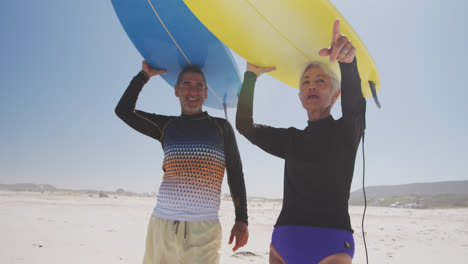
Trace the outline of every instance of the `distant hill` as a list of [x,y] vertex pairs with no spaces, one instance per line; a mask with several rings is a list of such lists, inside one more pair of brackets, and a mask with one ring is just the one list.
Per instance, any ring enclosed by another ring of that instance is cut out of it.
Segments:
[[[449,181],[445,182],[419,183],[389,186],[374,186],[366,187],[366,197],[386,197],[395,196],[410,195],[429,196],[433,196],[443,194],[468,195],[468,181]],[[351,197],[362,197],[363,195],[362,188],[358,190],[351,193]]]
[[[399,207],[414,208],[441,208],[468,207],[468,181],[446,181],[448,182],[419,183],[389,186],[372,186],[366,187],[367,205],[372,206]],[[49,184],[19,183],[21,184],[0,184],[0,191],[31,192],[61,193],[72,194],[86,194],[93,196],[106,197],[106,195],[115,195],[155,197],[154,193],[150,194],[146,193],[141,194],[127,191],[121,188],[115,191],[79,190],[63,189],[57,188]],[[362,189],[351,192],[349,203],[351,205],[364,205]],[[249,200],[256,199],[265,199],[263,198],[248,197]],[[223,198],[230,199],[228,194],[224,194]]]
[[18,184],[0,184],[0,190],[14,191],[18,191],[39,192],[53,192],[58,190],[57,188],[51,185],[47,184],[42,184],[24,183],[20,183]]
[[57,188],[49,184],[20,183],[16,184],[0,184],[0,191],[26,192],[37,192],[60,193],[66,193],[85,194],[94,195],[98,196],[103,197],[108,194],[116,195],[135,196],[155,196],[154,194],[150,194],[144,193],[142,194],[126,191],[124,189],[120,188],[113,192],[113,191],[92,190],[92,189],[81,190],[65,189]]
[[[419,183],[389,186],[374,186],[366,187],[366,192],[367,200],[369,205],[380,206],[405,207],[414,208],[434,208],[457,207],[468,207],[468,181],[448,181],[446,182]],[[353,205],[362,205],[364,202],[362,189],[360,189],[351,193],[350,204]]]

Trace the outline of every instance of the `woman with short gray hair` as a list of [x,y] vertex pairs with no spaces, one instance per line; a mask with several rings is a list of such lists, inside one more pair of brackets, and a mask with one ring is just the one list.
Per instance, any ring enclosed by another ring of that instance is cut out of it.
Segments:
[[[274,70],[274,67],[258,67],[249,63],[244,78],[244,82],[240,93],[236,119],[236,127],[249,141],[271,154],[285,160],[283,207],[274,228],[270,250],[270,263],[351,263],[354,252],[354,242],[348,209],[348,203],[357,150],[364,130],[366,101],[363,97],[355,55],[356,49],[346,36],[340,34],[339,20],[333,25],[333,34],[331,46],[318,52],[322,56],[329,56],[331,63],[338,60],[341,72],[341,83],[325,63],[311,63],[307,65],[300,78],[300,87],[299,98],[308,115],[308,125],[303,131],[292,127],[287,129],[255,124],[252,117],[254,88],[256,80],[261,74]],[[331,109],[341,93],[342,117],[336,120],[330,115]]]

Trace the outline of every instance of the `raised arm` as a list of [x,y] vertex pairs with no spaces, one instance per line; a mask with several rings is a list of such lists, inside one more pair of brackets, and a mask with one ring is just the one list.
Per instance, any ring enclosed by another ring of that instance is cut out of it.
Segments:
[[361,81],[358,70],[356,56],[356,49],[346,36],[342,35],[340,31],[340,21],[336,20],[333,27],[331,47],[320,50],[319,55],[330,57],[330,62],[338,61],[340,65],[341,75],[341,101],[343,118],[347,126],[350,130],[351,138],[350,138],[353,144],[356,148],[364,131],[365,125],[365,118],[366,102],[363,96],[361,88]]
[[168,117],[159,115],[151,114],[141,111],[135,109],[138,97],[143,87],[151,76],[155,76],[161,73],[165,73],[165,71],[161,71],[150,68],[148,64],[144,60],[142,70],[133,78],[116,107],[115,112],[118,117],[131,127],[144,134],[155,139],[160,140],[162,133],[162,127],[168,119]]
[[257,79],[257,77],[266,72],[274,70],[274,67],[258,67],[249,63],[247,67],[247,71],[244,75],[244,79],[239,98],[236,117],[236,129],[252,143],[258,146],[267,152],[280,158],[284,158],[284,147],[287,134],[287,129],[281,129],[253,123],[253,104],[255,83]]

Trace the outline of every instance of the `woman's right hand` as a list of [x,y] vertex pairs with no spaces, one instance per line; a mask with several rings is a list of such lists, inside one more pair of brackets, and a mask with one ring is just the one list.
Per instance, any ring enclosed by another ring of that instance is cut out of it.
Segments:
[[247,71],[253,72],[253,73],[257,75],[257,77],[258,77],[264,73],[269,72],[276,70],[276,67],[260,67],[252,64],[248,62],[247,67]]
[[146,72],[150,78],[157,75],[162,74],[167,74],[167,71],[165,70],[160,70],[151,68],[151,66],[144,60],[142,63],[142,70]]
[[330,63],[332,63],[337,60],[337,61],[347,63],[351,63],[354,59],[356,55],[356,48],[347,37],[341,34],[340,27],[340,20],[336,19],[334,23],[333,28],[332,36],[332,40],[331,44],[329,48],[325,48],[319,51],[319,56],[329,56]]

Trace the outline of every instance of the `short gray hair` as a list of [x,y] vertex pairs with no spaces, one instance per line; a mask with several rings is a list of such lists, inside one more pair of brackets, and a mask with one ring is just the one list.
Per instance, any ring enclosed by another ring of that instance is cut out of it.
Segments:
[[299,90],[301,89],[302,85],[302,80],[304,76],[305,72],[311,68],[316,68],[314,67],[321,68],[331,79],[331,86],[334,92],[336,92],[341,89],[341,85],[340,81],[335,73],[329,66],[329,65],[319,62],[309,62],[304,68],[300,77],[299,82]]

